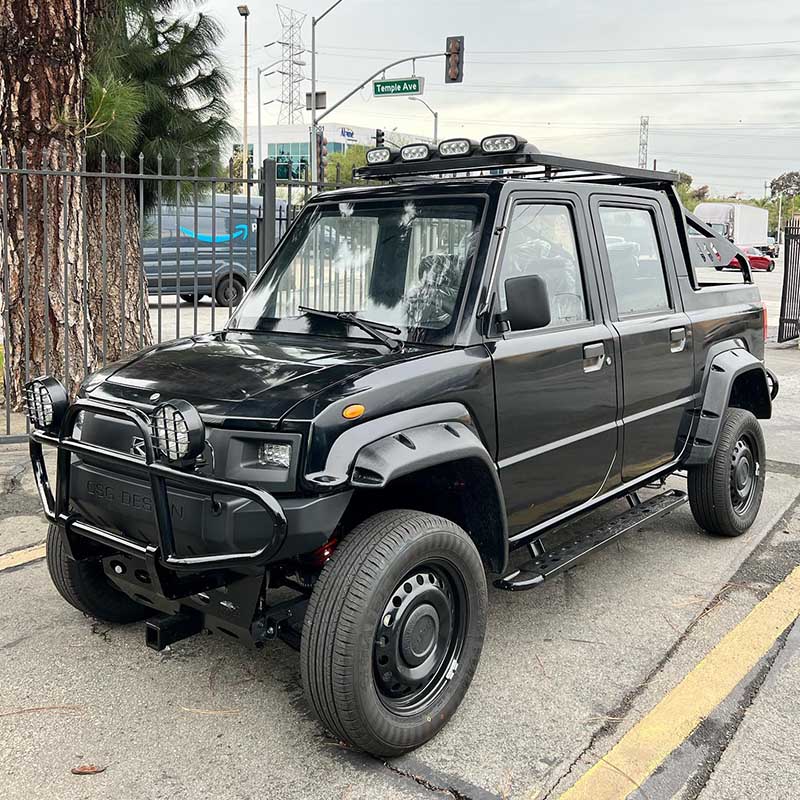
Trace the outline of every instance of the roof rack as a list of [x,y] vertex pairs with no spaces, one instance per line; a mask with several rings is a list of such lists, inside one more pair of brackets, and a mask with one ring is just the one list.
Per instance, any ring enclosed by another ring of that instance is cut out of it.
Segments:
[[409,161],[398,160],[390,163],[372,164],[354,170],[355,178],[391,181],[398,178],[410,178],[420,176],[435,176],[487,177],[535,179],[647,186],[657,185],[662,187],[676,183],[680,177],[675,173],[651,170],[564,157],[559,155],[541,153],[535,146],[524,144],[513,152],[491,153],[480,152],[458,157],[442,157],[434,152],[427,160]]

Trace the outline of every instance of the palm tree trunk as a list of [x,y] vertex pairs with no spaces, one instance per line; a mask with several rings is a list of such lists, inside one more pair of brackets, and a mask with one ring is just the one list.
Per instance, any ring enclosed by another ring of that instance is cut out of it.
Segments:
[[[91,313],[87,318],[81,268],[81,188],[79,180],[60,176],[22,175],[15,173],[0,181],[0,208],[5,207],[8,234],[0,244],[0,258],[4,263],[0,272],[8,348],[5,354],[11,371],[10,400],[16,409],[22,405],[22,386],[26,377],[51,372],[64,378],[73,394],[82,375],[84,362],[92,360],[84,348],[84,325],[91,331]],[[78,127],[84,115],[84,75],[86,60],[86,0],[0,0],[0,143],[9,166],[20,165],[25,153],[29,167],[78,169],[83,149],[83,139]],[[23,208],[23,193],[27,194],[27,214]]]

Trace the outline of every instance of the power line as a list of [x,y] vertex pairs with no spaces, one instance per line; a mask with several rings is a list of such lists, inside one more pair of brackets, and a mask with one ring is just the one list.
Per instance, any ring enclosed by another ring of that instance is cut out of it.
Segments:
[[[510,50],[476,50],[470,49],[470,53],[487,54],[552,54],[623,52],[642,52],[697,49],[707,50],[712,49],[721,49],[746,47],[782,46],[800,44],[800,40],[780,40],[764,42],[749,42],[722,44],[707,44],[624,48],[624,47],[600,49],[581,48],[577,49],[554,49]],[[412,50],[389,48],[366,48],[331,46],[326,49],[344,51],[406,54],[416,52]]]

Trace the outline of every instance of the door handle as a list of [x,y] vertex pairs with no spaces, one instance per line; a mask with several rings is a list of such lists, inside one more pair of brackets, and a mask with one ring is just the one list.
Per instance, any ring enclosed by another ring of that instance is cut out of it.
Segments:
[[672,353],[680,353],[685,349],[687,338],[685,327],[682,326],[670,329],[670,349]]
[[587,373],[601,370],[605,360],[605,346],[603,342],[584,345],[583,352],[583,370]]

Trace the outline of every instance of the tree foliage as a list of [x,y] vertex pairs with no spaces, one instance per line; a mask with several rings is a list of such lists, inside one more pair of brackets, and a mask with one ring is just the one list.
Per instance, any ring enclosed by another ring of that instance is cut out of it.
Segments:
[[[222,38],[222,30],[214,19],[202,13],[178,18],[176,14],[182,4],[176,0],[110,0],[107,13],[95,21],[92,32],[93,49],[88,80],[86,119],[87,162],[97,168],[102,152],[115,161],[122,152],[135,162],[127,164],[128,170],[138,170],[138,155],[144,154],[144,172],[174,174],[193,174],[195,163],[200,176],[216,174],[222,148],[235,132],[228,121],[230,111],[226,98],[231,84],[216,55],[216,43]],[[148,206],[155,198],[155,182],[147,184],[145,202]]]
[[795,196],[800,195],[800,171],[791,171],[783,174],[773,179],[770,183],[771,194],[775,197],[782,193],[789,196]]
[[334,183],[337,178],[337,166],[338,164],[340,180],[344,182],[350,182],[353,169],[366,165],[366,153],[368,148],[362,145],[351,145],[343,152],[330,155],[326,170],[325,180],[329,183]]

